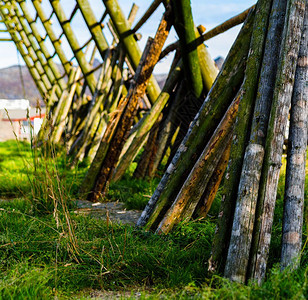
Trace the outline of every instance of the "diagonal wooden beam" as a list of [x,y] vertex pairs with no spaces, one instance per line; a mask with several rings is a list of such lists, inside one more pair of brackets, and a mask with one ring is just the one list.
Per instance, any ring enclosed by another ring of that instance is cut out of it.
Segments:
[[41,36],[37,27],[34,21],[29,14],[25,14],[22,10],[18,9],[18,5],[16,1],[12,1],[16,14],[19,19],[25,30],[26,32],[27,25],[31,27],[32,33],[36,40],[46,60],[46,62],[53,74],[62,91],[66,89],[67,86],[57,66],[54,62],[48,50],[44,41]]
[[64,33],[76,58],[80,67],[82,71],[85,76],[86,81],[89,87],[92,94],[92,96],[95,92],[97,81],[93,73],[91,73],[91,67],[86,58],[79,44],[75,34],[73,31],[71,26],[67,19],[64,11],[61,5],[59,0],[51,0],[50,3],[54,11],[54,12],[58,19]]
[[[122,41],[130,61],[134,69],[136,69],[139,63],[142,54],[138,44],[137,43],[131,30],[130,25],[128,21],[125,17],[123,12],[121,8],[116,0],[103,0],[107,11],[113,23],[121,41]],[[156,80],[153,75],[152,75],[147,86],[147,92],[151,102],[154,103],[158,97],[161,91]]]
[[11,28],[5,17],[6,16],[2,14],[2,10],[0,10],[0,15],[4,24],[5,24],[10,34],[12,39],[26,64],[31,75],[40,93],[43,98],[46,98],[48,92],[46,87],[40,76],[29,55],[25,50],[20,39],[19,38],[17,34],[14,30],[11,30]]
[[10,15],[15,24],[15,28],[19,33],[28,49],[29,53],[37,60],[37,63],[41,69],[42,75],[47,77],[50,84],[50,89],[55,84],[55,91],[58,98],[60,98],[62,93],[61,89],[56,82],[55,77],[52,71],[49,67],[45,56],[41,50],[31,30],[27,26],[16,8],[13,6],[12,1],[5,0],[9,8]]
[[77,0],[77,3],[82,14],[84,18],[86,24],[100,53],[102,58],[104,58],[105,54],[106,51],[109,47],[108,43],[102,31],[102,27],[100,22],[97,21],[93,11],[88,1],[89,0]]

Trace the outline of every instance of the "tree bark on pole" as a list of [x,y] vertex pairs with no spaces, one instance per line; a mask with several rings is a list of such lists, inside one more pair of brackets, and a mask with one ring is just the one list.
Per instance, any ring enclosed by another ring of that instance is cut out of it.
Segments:
[[284,205],[282,241],[281,264],[282,269],[290,266],[294,268],[298,268],[300,261],[300,255],[302,243],[302,233],[304,209],[305,179],[306,154],[307,144],[308,89],[307,83],[308,81],[308,3],[306,0],[306,6],[304,24],[296,70],[295,81],[293,92],[291,108],[289,136],[288,141],[288,148]]
[[[231,148],[231,157],[236,163],[232,165],[232,176],[227,183],[230,188],[229,194],[233,198],[228,198],[224,201],[234,201],[236,198],[236,204],[227,259],[224,273],[226,277],[234,281],[245,282],[247,275],[247,271],[251,246],[256,206],[264,152],[264,146],[250,142],[246,150],[245,156],[243,157],[246,146],[247,140],[250,134],[251,119],[256,95],[264,48],[270,16],[272,3],[269,1],[258,1],[256,8],[256,18],[252,37],[250,55],[248,59],[246,73],[246,96],[243,100],[243,107],[239,109],[238,124],[235,134],[236,138],[235,146]],[[238,181],[238,174],[241,174],[239,182]]]
[[280,61],[278,68],[272,107],[270,116],[266,143],[264,160],[259,193],[258,205],[254,235],[255,243],[251,260],[252,269],[251,278],[260,284],[264,278],[265,275],[271,237],[271,233],[278,181],[281,164],[281,158],[283,149],[284,137],[291,101],[297,60],[299,49],[305,9],[305,0],[288,0],[287,10],[282,42],[281,46]]

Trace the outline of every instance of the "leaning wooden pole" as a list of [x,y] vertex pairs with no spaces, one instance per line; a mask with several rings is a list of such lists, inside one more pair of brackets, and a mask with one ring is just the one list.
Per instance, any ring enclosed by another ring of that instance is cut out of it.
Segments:
[[119,162],[114,173],[113,180],[116,181],[120,179],[128,168],[130,164],[134,159],[143,145],[146,140],[146,138],[152,127],[155,123],[170,97],[170,95],[180,77],[182,67],[182,63],[179,63],[177,67],[173,69],[166,82],[161,93],[148,114],[145,118],[141,120],[142,123],[137,131],[133,140]]
[[13,40],[27,67],[43,99],[45,99],[48,95],[48,91],[43,81],[42,81],[39,73],[28,54],[25,50],[22,43],[17,34],[11,27],[7,22],[5,15],[0,11],[0,15],[10,34]]
[[246,146],[249,139],[249,134],[254,103],[257,89],[266,34],[268,22],[271,6],[271,2],[262,0],[258,2],[256,9],[256,13],[253,27],[253,31],[250,43],[250,47],[245,74],[245,78],[243,86],[244,94],[239,108],[230,154],[230,158],[226,172],[224,184],[221,191],[222,197],[221,206],[216,229],[215,235],[213,240],[212,255],[209,262],[209,270],[214,272],[221,268],[223,269],[224,263],[227,257],[228,246],[230,238],[230,230],[232,227],[233,215],[236,201],[238,185]]
[[[126,51],[130,61],[134,69],[136,69],[140,61],[142,53],[135,39],[133,34],[128,34],[131,33],[131,28],[129,23],[125,17],[123,11],[119,5],[117,0],[103,0],[104,4],[109,15],[114,25]],[[160,92],[160,89],[156,80],[152,74],[149,80],[147,87],[147,92],[151,102],[154,103],[156,100]]]
[[175,19],[175,28],[180,39],[180,45],[186,78],[192,90],[197,98],[200,97],[203,90],[203,85],[200,67],[198,54],[196,42],[196,37],[190,2],[190,0],[171,0]]
[[297,268],[299,266],[302,241],[302,233],[304,204],[305,182],[306,151],[307,147],[308,105],[308,88],[307,84],[308,80],[308,5],[306,0],[306,7],[304,24],[295,78],[290,119],[290,131],[288,141],[288,148],[285,193],[284,202],[283,230],[282,237],[281,267],[283,269],[289,266]]
[[231,137],[233,132],[233,128],[235,121],[238,109],[242,91],[241,90],[232,103],[214,132],[210,140],[201,154],[182,187],[172,205],[163,218],[157,227],[156,232],[165,234],[169,233],[173,226],[180,222],[180,221],[189,219],[192,215],[211,177],[214,172],[227,144]]
[[274,210],[282,155],[285,131],[287,124],[292,95],[296,66],[300,43],[302,29],[305,10],[306,1],[289,0],[288,3],[280,56],[280,61],[278,68],[272,107],[269,122],[265,151],[263,168],[259,193],[258,206],[256,218],[256,227],[254,231],[254,238],[256,241],[253,251],[253,255],[251,259],[251,264],[253,267],[250,277],[254,280],[259,283],[264,279],[269,251]]
[[66,37],[82,71],[92,94],[92,96],[95,92],[97,81],[94,74],[91,72],[91,68],[79,44],[76,36],[72,29],[70,23],[67,19],[64,11],[61,5],[59,0],[54,0],[50,2],[60,24]]
[[[112,176],[128,133],[133,122],[133,116],[135,115],[138,102],[141,99],[145,92],[152,76],[152,72],[157,62],[162,48],[169,33],[171,27],[170,16],[170,11],[166,11],[160,23],[156,34],[154,40],[149,40],[149,47],[144,51],[143,60],[141,60],[135,75],[135,79],[130,88],[127,97],[127,104],[119,121],[119,123],[110,142],[106,155],[103,161],[99,162],[101,164],[101,168],[95,183],[94,192],[90,194],[90,199],[96,201],[105,194],[107,187]],[[92,190],[92,185],[86,188]]]
[[18,9],[17,1],[12,1],[15,10],[18,17],[24,28],[26,28],[28,23],[28,25],[31,29],[34,36],[46,60],[46,63],[49,67],[53,73],[56,80],[60,87],[61,87],[62,91],[66,89],[66,84],[58,68],[58,67],[51,56],[48,50],[43,38],[42,38],[34,21],[29,14],[26,14]]
[[[266,0],[259,0],[256,7],[256,15],[250,49],[250,56],[248,57],[244,87],[245,95],[240,105],[237,124],[235,131],[234,143],[231,149],[232,168],[227,185],[228,189],[225,193],[229,196],[225,201],[229,201],[236,204],[234,215],[229,247],[224,274],[228,278],[235,281],[245,282],[246,278],[252,237],[254,215],[256,207],[255,194],[258,190],[258,184],[262,166],[263,150],[260,146],[249,145],[245,154],[245,149],[249,139],[253,113],[253,109],[255,102],[264,49],[272,3]],[[244,161],[250,162],[250,165],[243,165]],[[248,194],[247,192],[247,185],[251,185]],[[251,167],[256,172],[250,172]]]

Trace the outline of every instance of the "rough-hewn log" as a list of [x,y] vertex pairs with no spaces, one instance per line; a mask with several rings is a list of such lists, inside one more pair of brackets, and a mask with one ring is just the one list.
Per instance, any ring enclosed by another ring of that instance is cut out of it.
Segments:
[[136,107],[140,98],[144,95],[153,70],[155,66],[164,43],[168,35],[171,25],[169,21],[169,12],[166,12],[161,21],[154,40],[149,40],[148,47],[144,52],[138,68],[135,75],[135,80],[131,85],[130,89],[127,96],[128,102],[124,110],[118,125],[112,138],[105,158],[101,163],[101,169],[96,182],[93,194],[90,195],[90,198],[95,201],[102,195],[104,195],[106,186],[107,187],[112,175],[123,146],[127,137],[127,134],[132,124],[133,118],[136,112]]
[[288,149],[284,206],[281,261],[281,265],[282,269],[291,266],[297,268],[299,265],[302,240],[303,213],[304,207],[306,151],[307,145],[308,88],[307,84],[308,80],[308,2],[306,1],[305,17],[299,54],[297,65],[292,101],[290,120],[290,131],[288,141]]
[[281,47],[280,62],[278,66],[277,75],[273,100],[268,129],[265,151],[264,161],[259,192],[258,209],[256,217],[256,228],[254,237],[257,241],[255,252],[255,256],[252,260],[254,268],[252,275],[252,279],[261,283],[265,275],[271,237],[271,233],[278,181],[281,164],[281,158],[283,149],[284,137],[291,101],[296,66],[300,43],[305,7],[305,0],[289,0],[288,3],[285,23]]
[[91,197],[92,195],[93,188],[95,185],[96,180],[101,168],[101,164],[106,156],[111,141],[113,136],[121,117],[123,111],[127,105],[128,99],[127,97],[123,97],[120,101],[118,106],[117,113],[112,115],[109,120],[106,130],[103,136],[97,151],[88,171],[81,185],[79,195],[82,197]]
[[[258,144],[264,148],[267,134],[267,130],[275,84],[277,71],[279,60],[279,55],[281,43],[281,38],[283,30],[286,11],[287,0],[274,0],[273,2],[269,25],[261,71],[260,78],[254,112],[254,116],[252,122],[252,126],[249,145]],[[248,276],[249,277],[254,268],[252,263],[249,263]],[[253,238],[252,245],[252,252],[256,249],[255,244],[256,240]],[[256,193],[253,201],[256,202],[259,193]],[[244,161],[244,164],[250,164],[250,161]],[[251,169],[252,173],[257,171]],[[263,164],[263,157],[260,163]],[[255,256],[251,252],[250,256]]]

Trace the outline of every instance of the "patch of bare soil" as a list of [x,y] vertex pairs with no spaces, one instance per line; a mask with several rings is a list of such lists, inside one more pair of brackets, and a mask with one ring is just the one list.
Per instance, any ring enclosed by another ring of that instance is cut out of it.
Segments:
[[134,225],[137,221],[141,214],[141,211],[137,210],[126,210],[124,203],[120,202],[95,203],[85,200],[77,200],[77,209],[73,212],[77,214],[89,215],[96,218],[101,218],[111,222],[112,223],[117,223]]
[[[105,299],[109,300],[114,299],[140,299],[141,297],[141,292],[137,291],[105,291],[95,290],[91,290],[89,291],[83,291],[82,294],[82,299],[94,299],[98,300]],[[76,295],[77,299],[81,296],[80,295]]]

